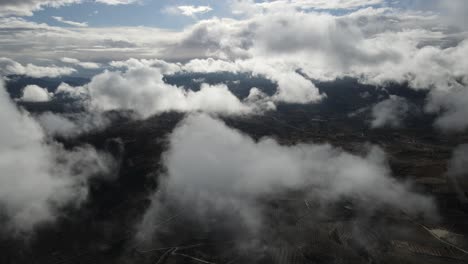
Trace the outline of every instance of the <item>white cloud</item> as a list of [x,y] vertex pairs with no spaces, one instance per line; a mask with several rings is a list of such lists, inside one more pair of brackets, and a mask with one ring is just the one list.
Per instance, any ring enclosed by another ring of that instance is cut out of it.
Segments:
[[52,18],[59,22],[69,25],[77,27],[88,27],[88,23],[86,22],[78,22],[67,20],[66,20],[62,17],[57,16],[53,16]]
[[108,5],[125,5],[137,3],[142,1],[140,0],[94,0],[98,3],[100,3]]
[[181,64],[179,63],[172,63],[157,59],[143,59],[139,60],[134,58],[132,58],[125,61],[110,61],[109,65],[116,68],[127,68],[127,69],[143,67],[153,67],[158,68],[161,72],[163,74],[173,74],[181,71]]
[[[298,98],[305,98],[301,92],[313,91],[313,87],[298,71],[312,79],[323,80],[332,80],[338,77],[348,76],[358,78],[363,82],[378,85],[385,85],[390,82],[407,83],[414,89],[441,90],[455,90],[449,87],[456,86],[460,79],[467,79],[468,65],[465,60],[460,60],[468,50],[468,46],[465,33],[452,30],[440,23],[440,17],[432,14],[405,12],[386,8],[382,9],[366,8],[341,16],[336,16],[326,13],[307,13],[291,10],[273,11],[259,14],[243,20],[215,19],[198,23],[186,35],[182,42],[170,51],[182,55],[188,47],[208,57],[223,58],[222,62],[203,59],[195,60],[187,65],[193,71],[239,71],[257,72],[278,83],[280,92],[284,91],[285,101],[294,102]],[[446,102],[444,109],[455,108],[452,112],[462,113],[461,104]],[[459,90],[463,92],[466,88],[465,82]],[[320,98],[315,90],[315,95],[309,98]],[[301,86],[310,88],[300,89]],[[461,124],[466,123],[459,119]]]
[[180,6],[170,6],[165,8],[164,10],[166,13],[178,15],[178,14],[186,16],[195,17],[198,15],[202,14],[207,13],[213,10],[210,6],[199,6],[187,5],[184,5]]
[[65,138],[70,138],[78,136],[78,135],[92,131],[97,131],[101,130],[105,128],[111,123],[110,119],[98,113],[86,112],[73,113],[59,114],[49,112],[45,112],[34,117],[44,130],[47,135],[54,136],[59,136]]
[[10,99],[4,88],[0,82],[0,120],[4,125],[0,132],[0,205],[2,209],[2,216],[7,222],[6,228],[19,232],[27,232],[32,230],[36,225],[45,221],[53,221],[57,215],[60,208],[66,205],[79,205],[87,196],[87,182],[90,177],[102,173],[109,173],[112,164],[109,156],[103,154],[88,146],[81,147],[70,150],[66,150],[59,144],[47,139],[43,131],[39,125],[27,112],[19,111]]
[[48,135],[57,136],[63,136],[72,135],[80,129],[76,124],[69,119],[64,116],[48,112],[36,117],[37,121]]
[[182,214],[186,213],[191,219],[198,219],[208,225],[211,219],[210,214],[228,214],[240,219],[236,227],[248,227],[252,230],[258,229],[262,220],[262,211],[257,204],[259,199],[289,191],[300,190],[305,192],[305,199],[309,199],[325,206],[343,199],[353,200],[357,207],[370,211],[387,207],[404,211],[410,214],[431,216],[434,209],[431,199],[412,192],[407,185],[392,178],[383,151],[377,148],[371,148],[368,154],[362,157],[348,153],[328,145],[302,144],[284,147],[271,138],[264,138],[257,142],[249,137],[233,129],[227,127],[223,122],[204,115],[191,115],[178,126],[169,139],[169,149],[164,156],[164,164],[167,169],[167,177],[162,178],[159,191],[154,194],[152,207],[148,211],[140,227],[140,234],[150,235],[155,226],[155,221],[165,202],[174,203],[176,208],[184,208]]
[[395,128],[401,127],[404,119],[408,113],[410,107],[406,99],[398,96],[392,95],[391,94],[390,98],[380,102],[373,106],[372,111],[372,117],[373,119],[371,123],[372,128],[379,128],[387,126]]
[[50,101],[53,95],[53,94],[48,92],[47,89],[40,87],[36,85],[27,85],[23,90],[23,94],[20,100],[26,102],[45,102]]
[[462,85],[455,83],[450,86],[432,90],[429,96],[427,105],[426,106],[426,111],[434,113],[438,113],[439,117],[434,125],[444,131],[449,131],[462,132],[468,128],[468,110],[466,106],[468,105],[468,85]]
[[278,12],[276,13],[295,11],[314,11],[337,10],[337,9],[350,11],[371,6],[377,6],[385,4],[385,0],[265,0],[261,1],[245,0],[236,0],[231,2],[231,10],[233,14],[240,15],[246,15],[250,16],[257,15],[260,13],[271,12]]
[[280,102],[305,104],[317,102],[323,99],[325,95],[321,94],[318,89],[312,82],[297,72],[298,69],[287,65],[283,65],[266,60],[257,60],[253,59],[249,60],[239,60],[234,62],[222,60],[207,59],[205,60],[195,59],[182,66],[182,70],[189,72],[193,72],[212,73],[216,72],[249,73],[256,75],[260,75],[269,79],[278,85],[278,90],[272,98],[272,100]]
[[[163,79],[163,75],[160,69],[141,64],[139,67],[132,67],[123,72],[115,72],[107,71],[92,78],[91,82],[83,87],[73,87],[63,84],[58,88],[56,93],[66,93],[72,96],[82,98],[88,101],[89,107],[96,110],[105,111],[126,109],[135,111],[145,118],[158,113],[170,111],[181,111],[185,112],[200,111],[221,114],[247,114],[261,110],[255,99],[264,100],[258,96],[256,98],[250,97],[243,102],[230,92],[226,85],[222,84],[218,85],[214,85],[202,84],[200,91],[193,91],[165,83]],[[119,63],[114,63],[114,65],[119,65]]]
[[34,11],[40,10],[44,7],[58,7],[76,3],[80,3],[84,0],[2,0],[0,3],[0,16],[10,15],[25,16],[32,16]]
[[132,57],[139,58],[151,58],[160,57],[165,46],[172,45],[179,39],[178,33],[171,31],[162,29],[146,27],[104,27],[100,28],[80,27],[53,27],[48,25],[31,22],[21,18],[7,17],[9,18],[0,18],[0,44],[2,48],[0,51],[0,57],[9,57],[17,61],[24,62],[47,59],[56,61],[63,57],[72,57],[84,61],[92,60],[97,61],[125,60]]
[[59,94],[68,96],[72,98],[81,99],[82,101],[86,101],[89,97],[89,93],[87,87],[83,86],[73,87],[66,83],[61,83],[57,88],[55,92],[55,94]]
[[88,69],[98,69],[102,66],[98,63],[92,62],[83,62],[77,59],[65,57],[64,56],[61,60],[62,62],[72,64],[77,65],[83,68]]
[[[242,61],[237,64],[218,60],[194,60],[184,64],[175,64],[157,60],[138,60],[133,59],[126,61],[114,61],[109,64],[117,68],[124,68],[126,72],[114,72],[108,71],[94,77],[91,82],[84,87],[72,88],[62,84],[56,92],[65,92],[77,97],[89,99],[90,105],[93,108],[106,111],[120,109],[131,109],[146,117],[157,113],[169,111],[199,111],[223,114],[257,114],[276,109],[275,102],[300,103],[307,103],[316,102],[324,98],[311,81],[306,79],[292,69],[281,69],[255,63]],[[253,86],[250,92],[250,96],[241,101],[229,91],[228,87],[223,84],[211,86],[203,83],[199,91],[193,91],[167,84],[163,80],[163,74],[171,74],[179,72],[217,72],[221,70],[236,72],[247,72],[268,77],[278,84],[278,90],[271,98]]]
[[[42,9],[46,7],[52,7],[57,8],[63,6],[74,4],[78,4],[83,3],[89,0],[2,0],[0,3],[0,16],[7,16],[11,15],[20,16],[32,16],[34,12]],[[138,3],[142,0],[92,0],[98,3],[109,5],[124,5]]]
[[292,7],[302,9],[354,9],[369,6],[382,4],[385,2],[382,0],[269,0],[260,2],[254,4],[258,6],[267,9],[275,9],[280,10],[288,7]]
[[468,29],[468,21],[466,15],[468,12],[468,2],[464,0],[452,0],[448,1],[444,0],[412,0],[408,1],[410,6],[413,8],[426,11],[430,11],[438,13],[441,15],[441,22],[460,27],[461,28]]
[[64,75],[69,75],[75,72],[76,70],[72,68],[66,67],[58,67],[54,65],[50,66],[39,66],[32,64],[23,65],[15,61],[8,58],[0,58],[0,75],[13,75],[15,74],[20,75],[24,75],[34,77],[56,77]]

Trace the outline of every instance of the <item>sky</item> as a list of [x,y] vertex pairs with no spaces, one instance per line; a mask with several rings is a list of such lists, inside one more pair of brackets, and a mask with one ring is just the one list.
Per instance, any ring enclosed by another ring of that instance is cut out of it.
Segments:
[[[31,21],[43,23],[49,23],[56,26],[65,26],[53,19],[54,16],[65,17],[67,20],[83,22],[92,27],[127,26],[147,26],[164,28],[169,29],[180,29],[195,22],[196,20],[209,18],[215,16],[229,16],[228,8],[224,1],[205,0],[203,1],[188,1],[166,0],[160,1],[145,0],[127,4],[112,5],[90,1],[75,5],[70,5],[57,8],[53,8],[47,7],[37,12],[31,17]],[[179,13],[177,9],[178,6],[192,6],[197,7],[201,6],[210,8],[210,10],[196,12],[192,15]],[[175,9],[171,12],[171,8]]]
[[[29,16],[28,20],[39,23],[45,23],[55,26],[64,26],[68,25],[55,20],[54,17],[61,17],[68,21],[72,21],[80,23],[85,23],[91,27],[134,26],[147,26],[164,28],[169,29],[180,29],[195,22],[200,19],[205,19],[215,17],[233,17],[230,6],[233,1],[201,0],[123,0],[105,1],[81,0],[76,3],[67,3],[65,0],[63,5],[55,6],[48,4],[43,5],[38,8],[24,8],[25,12],[34,12]],[[386,6],[410,8],[420,7],[417,1],[411,0],[404,3],[397,1],[370,1],[369,6]],[[199,7],[208,7],[209,9],[202,8],[198,12],[190,13],[192,12],[185,13],[177,8],[183,6],[196,8]],[[336,13],[348,12],[348,8],[329,8],[328,11]],[[328,7],[321,4],[316,6],[325,9]],[[10,15],[21,14],[20,12],[11,12]],[[38,3],[48,1],[35,1]],[[322,3],[327,1],[317,1]],[[33,1],[23,1],[26,2],[35,2]],[[4,1],[7,3],[12,1]],[[260,3],[263,1],[255,1]]]
[[[468,3],[463,0],[444,1],[440,0],[271,0],[187,1],[169,0],[161,1],[139,0],[2,0],[0,4],[0,71],[3,75],[22,74],[37,77],[56,77],[69,75],[93,77],[85,89],[92,103],[106,110],[114,110],[123,107],[136,107],[145,117],[160,111],[174,109],[194,110],[210,105],[210,110],[222,105],[234,107],[241,113],[274,108],[277,102],[308,104],[317,103],[326,98],[309,79],[328,81],[343,77],[358,78],[361,82],[377,86],[384,86],[389,83],[408,83],[411,89],[429,90],[425,112],[441,114],[435,125],[443,130],[461,131],[468,127],[468,122],[465,118],[466,89],[468,66],[463,58],[468,52]],[[220,72],[247,73],[264,77],[277,84],[277,92],[270,98],[252,89],[252,96],[242,103],[224,88],[214,89],[209,85],[198,95],[187,94],[183,89],[171,89],[161,76],[179,72]],[[383,105],[375,116],[385,121],[390,116],[400,116],[394,112],[402,109],[401,100],[395,98]],[[138,77],[148,77],[148,82],[138,86]],[[233,108],[215,109],[220,112],[235,112]],[[120,86],[104,87],[118,79]],[[230,102],[223,105],[214,95]],[[134,95],[132,87],[137,85],[140,90]]]
[[[386,0],[277,0],[273,1],[233,0],[223,1],[209,0],[54,0],[2,0],[0,4],[0,17],[2,24],[2,51],[0,56],[11,58],[24,63],[31,61],[37,62],[58,57],[51,54],[38,54],[39,50],[45,53],[52,53],[45,46],[54,45],[57,49],[53,52],[70,58],[78,50],[95,52],[97,47],[104,51],[114,48],[125,48],[128,55],[114,56],[94,54],[78,54],[74,57],[93,57],[94,60],[107,61],[117,58],[160,58],[174,60],[189,60],[206,54],[196,54],[183,57],[176,54],[167,54],[165,47],[179,41],[180,37],[204,21],[213,21],[217,19],[234,19],[238,21],[245,21],[255,13],[264,14],[292,8],[301,13],[320,13],[341,16],[369,8],[377,10],[387,9],[394,13],[412,13],[422,16],[439,15],[438,21],[459,27],[466,27],[466,5],[464,0],[447,1],[435,0],[410,0],[406,1]],[[87,37],[79,37],[80,33]]]
[[[130,107],[137,108],[144,117],[165,110],[198,110],[207,106],[215,111],[242,113],[274,108],[277,102],[308,104],[317,103],[326,98],[309,79],[332,81],[342,77],[357,78],[364,83],[382,87],[390,82],[409,83],[410,88],[430,91],[424,112],[441,114],[435,125],[444,130],[464,130],[468,125],[465,116],[466,89],[468,65],[463,58],[468,50],[468,29],[466,21],[468,6],[467,1],[417,0],[402,1],[388,0],[267,0],[191,1],[167,0],[163,1],[133,0],[1,0],[0,5],[0,71],[3,75],[20,74],[36,77],[56,77],[70,75],[85,75],[93,79],[82,91],[89,95],[92,104],[108,110]],[[222,87],[214,88],[208,85],[198,94],[186,93],[180,86],[173,89],[164,81],[162,76],[179,72],[219,72],[248,73],[265,77],[278,85],[277,92],[269,98],[253,89],[251,97],[240,101]],[[388,114],[374,116],[385,119],[402,107],[394,105],[402,101],[396,98],[383,105],[381,112]],[[137,76],[149,81],[140,85]],[[116,79],[120,85],[109,87]],[[232,108],[217,109],[224,105]],[[225,99],[228,104],[218,103]],[[213,99],[215,95],[223,100]]]
[[[184,180],[191,168],[180,167],[178,156],[196,152],[198,139],[216,138],[197,123],[206,123],[233,140],[225,148],[229,149],[240,146],[236,153],[226,153],[215,144],[205,155],[208,164],[212,153],[218,152],[224,163],[238,158],[242,164],[246,153],[277,153],[260,164],[273,164],[279,160],[325,176],[333,172],[332,168],[309,167],[308,158],[347,168],[354,161],[359,162],[356,171],[366,171],[365,177],[353,183],[367,192],[371,200],[382,194],[392,197],[415,197],[406,187],[392,181],[382,153],[371,157],[358,157],[327,146],[308,145],[306,152],[300,151],[300,147],[282,147],[272,139],[257,143],[225,127],[215,116],[261,115],[268,111],[276,111],[278,104],[318,104],[327,98],[311,80],[328,81],[349,77],[377,88],[393,83],[407,84],[408,89],[427,91],[423,112],[437,116],[433,126],[439,131],[450,133],[464,133],[468,128],[468,26],[468,0],[411,0],[407,1],[381,0],[234,0],[230,1],[70,0],[0,0],[0,74],[7,83],[10,75],[23,75],[37,78],[87,75],[89,82],[76,88],[63,82],[53,93],[40,86],[27,86],[18,100],[28,102],[46,102],[58,97],[71,97],[84,103],[85,113],[75,118],[52,114],[34,117],[14,107],[0,83],[0,121],[11,126],[0,132],[0,157],[7,157],[0,165],[0,203],[5,204],[16,223],[23,229],[30,229],[36,222],[54,218],[48,203],[53,197],[67,202],[84,195],[80,192],[64,197],[54,194],[58,189],[79,187],[100,170],[111,171],[112,165],[107,156],[92,149],[84,148],[70,152],[44,139],[56,134],[68,137],[107,125],[101,113],[114,110],[131,110],[142,119],[165,112],[174,111],[211,115],[190,118],[180,132],[174,134],[173,163],[174,182],[169,181],[167,186],[179,187],[177,179]],[[221,73],[240,73],[263,77],[276,85],[276,91],[269,96],[253,86],[245,98],[235,96],[225,83],[213,85],[201,82],[201,90],[195,91],[167,83],[164,76],[178,73]],[[411,110],[404,98],[391,96],[373,106],[371,128],[400,127],[402,118]],[[99,164],[85,167],[95,169],[79,172],[77,177],[54,177],[76,173],[72,164],[79,162],[92,162],[87,156],[95,157]],[[280,179],[266,170],[259,177],[259,188],[268,190]],[[30,179],[41,181],[34,176],[36,171],[40,172],[45,188],[25,196],[32,188]],[[14,161],[23,157],[44,156],[29,167]],[[285,187],[301,184],[306,176],[298,170],[294,182],[279,182]],[[68,159],[61,171],[53,170],[58,154]],[[246,174],[266,167],[249,159]],[[328,188],[348,193],[345,187],[332,185]],[[355,178],[344,168],[338,176]],[[379,192],[389,185],[394,186],[395,192]],[[199,181],[204,182],[205,171],[201,171]],[[221,169],[213,166],[211,173]],[[9,176],[25,174],[24,178]],[[376,184],[369,186],[367,179]]]
[[[47,23],[54,26],[65,26],[66,24],[57,21],[54,17],[63,17],[65,20],[85,23],[91,27],[136,26],[147,26],[164,28],[169,29],[181,29],[185,26],[192,24],[201,19],[208,19],[214,17],[236,17],[231,11],[230,5],[234,1],[202,0],[144,0],[100,1],[86,0],[76,4],[69,4],[57,7],[53,7],[46,5],[35,11],[29,20],[40,23]],[[363,6],[384,7],[393,7],[429,11],[436,11],[429,1],[410,0],[406,1],[384,0],[380,1],[370,1]],[[337,14],[351,12],[346,6],[330,5],[321,4],[328,1],[315,1],[320,3],[313,8],[325,10]],[[185,13],[177,8],[183,6],[195,8],[204,7],[197,12],[192,13],[190,12]],[[264,1],[255,1],[259,3]]]

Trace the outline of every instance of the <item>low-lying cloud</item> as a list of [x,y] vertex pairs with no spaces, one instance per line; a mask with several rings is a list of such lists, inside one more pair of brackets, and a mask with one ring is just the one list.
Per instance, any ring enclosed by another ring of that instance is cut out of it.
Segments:
[[[433,89],[429,95],[428,102],[426,106],[426,111],[433,113],[439,114],[439,116],[435,123],[436,127],[444,131],[453,132],[464,132],[468,127],[468,110],[466,106],[468,105],[468,86],[466,85],[455,83],[443,88]],[[464,81],[468,82],[468,79]]]
[[374,105],[372,109],[372,115],[371,128],[379,128],[387,126],[394,128],[402,127],[404,119],[408,113],[410,109],[409,105],[406,99],[392,94],[389,98]]
[[161,69],[142,64],[135,67],[127,68],[124,72],[116,71],[107,71],[94,77],[91,82],[82,87],[71,87],[65,84],[58,88],[56,93],[63,93],[86,100],[90,110],[106,111],[117,110],[133,110],[145,118],[159,113],[172,111],[187,112],[195,112],[199,111],[220,114],[238,115],[256,113],[261,113],[262,111],[274,109],[274,103],[269,100],[267,96],[254,87],[251,91],[250,96],[242,100],[232,94],[225,84],[210,85],[202,84],[200,90],[196,91],[168,84],[164,80],[164,76]]
[[87,196],[87,184],[90,177],[110,174],[113,166],[113,161],[111,156],[97,151],[89,146],[82,146],[71,149],[66,149],[60,144],[47,137],[39,124],[25,111],[17,108],[11,100],[5,90],[2,82],[0,86],[0,119],[3,125],[0,135],[0,206],[2,210],[2,226],[12,231],[21,233],[30,231],[38,224],[49,221],[53,221],[60,213],[59,209],[64,206],[73,205],[79,205]]
[[457,193],[460,200],[464,203],[468,203],[468,192],[466,191],[468,186],[468,145],[464,144],[459,146],[453,151],[451,160],[449,162],[447,174]]
[[384,152],[377,147],[371,147],[366,155],[360,156],[349,153],[329,145],[303,144],[288,146],[280,145],[272,138],[264,138],[257,142],[248,136],[228,127],[221,121],[206,115],[197,114],[188,116],[169,138],[169,148],[164,155],[164,164],[167,170],[167,176],[161,179],[160,188],[152,199],[153,204],[148,211],[140,227],[140,234],[151,234],[158,214],[167,203],[173,203],[190,217],[209,221],[212,217],[232,213],[239,218],[238,226],[247,226],[250,231],[256,232],[261,224],[263,217],[258,203],[260,198],[278,195],[290,191],[305,190],[306,198],[325,205],[344,200],[352,200],[356,207],[371,211],[388,207],[406,212],[411,215],[419,215],[432,216],[435,210],[431,199],[413,192],[408,184],[400,182],[392,177]]

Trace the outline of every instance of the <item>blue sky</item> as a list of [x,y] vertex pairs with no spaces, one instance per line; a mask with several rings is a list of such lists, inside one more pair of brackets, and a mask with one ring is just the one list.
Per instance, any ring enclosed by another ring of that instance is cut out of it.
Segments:
[[[79,22],[86,22],[91,27],[126,26],[144,26],[157,27],[171,29],[180,29],[187,25],[192,24],[197,20],[213,17],[228,17],[232,16],[229,4],[229,0],[222,1],[218,0],[142,0],[137,3],[125,5],[107,5],[90,1],[79,4],[74,4],[57,8],[49,7],[45,7],[41,10],[35,11],[33,16],[27,19],[34,22],[46,23],[55,26],[65,26],[64,24],[56,21],[52,16],[59,16],[67,20]],[[192,17],[173,14],[163,11],[170,6],[181,6],[181,5],[204,6],[210,6],[213,10],[209,12]],[[411,8],[417,7],[419,9],[424,6],[423,2],[416,0],[399,1],[391,0],[385,0],[387,6]],[[347,12],[346,10],[328,10],[334,13],[340,13]],[[425,3],[433,2],[433,0],[429,0]]]
[[[173,29],[179,29],[186,25],[194,23],[198,17],[198,19],[208,18],[213,16],[224,17],[231,15],[226,1],[212,0],[143,0],[140,4],[118,5],[107,5],[96,3],[88,2],[56,8],[47,7],[42,10],[35,12],[33,16],[28,19],[31,21],[45,23],[56,26],[63,26],[63,24],[56,21],[51,17],[55,16],[60,16],[67,20],[79,22],[88,22],[89,26],[96,27],[119,26],[150,26]],[[199,15],[195,18],[181,15],[169,14],[163,10],[170,6],[179,6],[181,5],[209,6],[214,10],[207,13]]]
[[[219,17],[231,17],[232,15],[229,4],[229,0],[222,1],[218,0],[142,0],[138,3],[125,5],[108,5],[92,2],[85,2],[81,4],[74,4],[57,8],[47,7],[35,12],[33,16],[28,19],[31,21],[45,23],[55,26],[64,26],[64,24],[56,21],[51,17],[59,16],[67,20],[79,22],[87,22],[89,26],[94,27],[123,26],[143,26],[158,27],[170,29],[180,29],[187,25],[192,24],[199,19],[204,19],[216,16]],[[165,13],[166,8],[172,6],[181,6],[181,5],[204,6],[210,6],[213,10],[204,14],[200,14],[194,17]],[[409,7],[414,0],[407,1],[402,4],[398,1],[388,0],[387,4],[393,6],[404,6]],[[333,13],[340,13],[347,12],[346,10],[327,10]]]
[[[157,27],[171,29],[180,29],[187,25],[192,24],[198,20],[213,17],[228,17],[232,16],[229,4],[230,0],[219,1],[221,0],[142,0],[137,3],[125,5],[107,5],[90,1],[86,1],[80,4],[74,4],[57,8],[49,7],[45,7],[41,10],[35,11],[33,16],[27,19],[34,22],[46,23],[55,26],[65,26],[64,24],[56,21],[52,16],[59,16],[67,20],[79,22],[86,22],[91,27],[126,26],[144,26]],[[181,5],[204,6],[210,6],[213,10],[209,12],[192,17],[166,13],[165,8],[172,6],[181,6]],[[415,7],[421,8],[421,1],[417,0],[398,1],[394,0],[385,0],[387,6],[410,8]],[[327,10],[333,13],[345,13],[350,10]],[[425,2],[430,2],[433,0],[429,0]]]

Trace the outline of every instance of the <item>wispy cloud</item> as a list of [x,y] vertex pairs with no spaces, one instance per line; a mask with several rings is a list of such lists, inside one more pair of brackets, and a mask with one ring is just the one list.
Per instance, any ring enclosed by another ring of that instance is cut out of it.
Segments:
[[74,4],[83,2],[83,0],[4,0],[0,2],[0,16],[16,15],[17,16],[32,16],[34,11],[40,10],[45,7],[53,7],[57,8],[65,5]]
[[77,27],[88,27],[88,23],[86,22],[78,22],[67,20],[66,20],[62,17],[57,16],[53,16],[52,18],[59,22],[69,25]]
[[91,62],[83,62],[77,59],[73,58],[72,58],[65,57],[60,60],[65,63],[77,65],[83,68],[88,69],[96,69],[100,68],[101,65],[99,63]]
[[124,5],[136,3],[142,1],[140,0],[96,0],[97,3],[100,3],[110,5]]
[[80,4],[90,2],[94,2],[106,5],[125,5],[137,3],[141,2],[141,0],[97,0],[93,1],[83,0],[2,0],[0,3],[0,16],[8,16],[12,15],[19,16],[32,16],[35,11],[41,10],[48,7],[57,8],[68,5],[75,4]]

